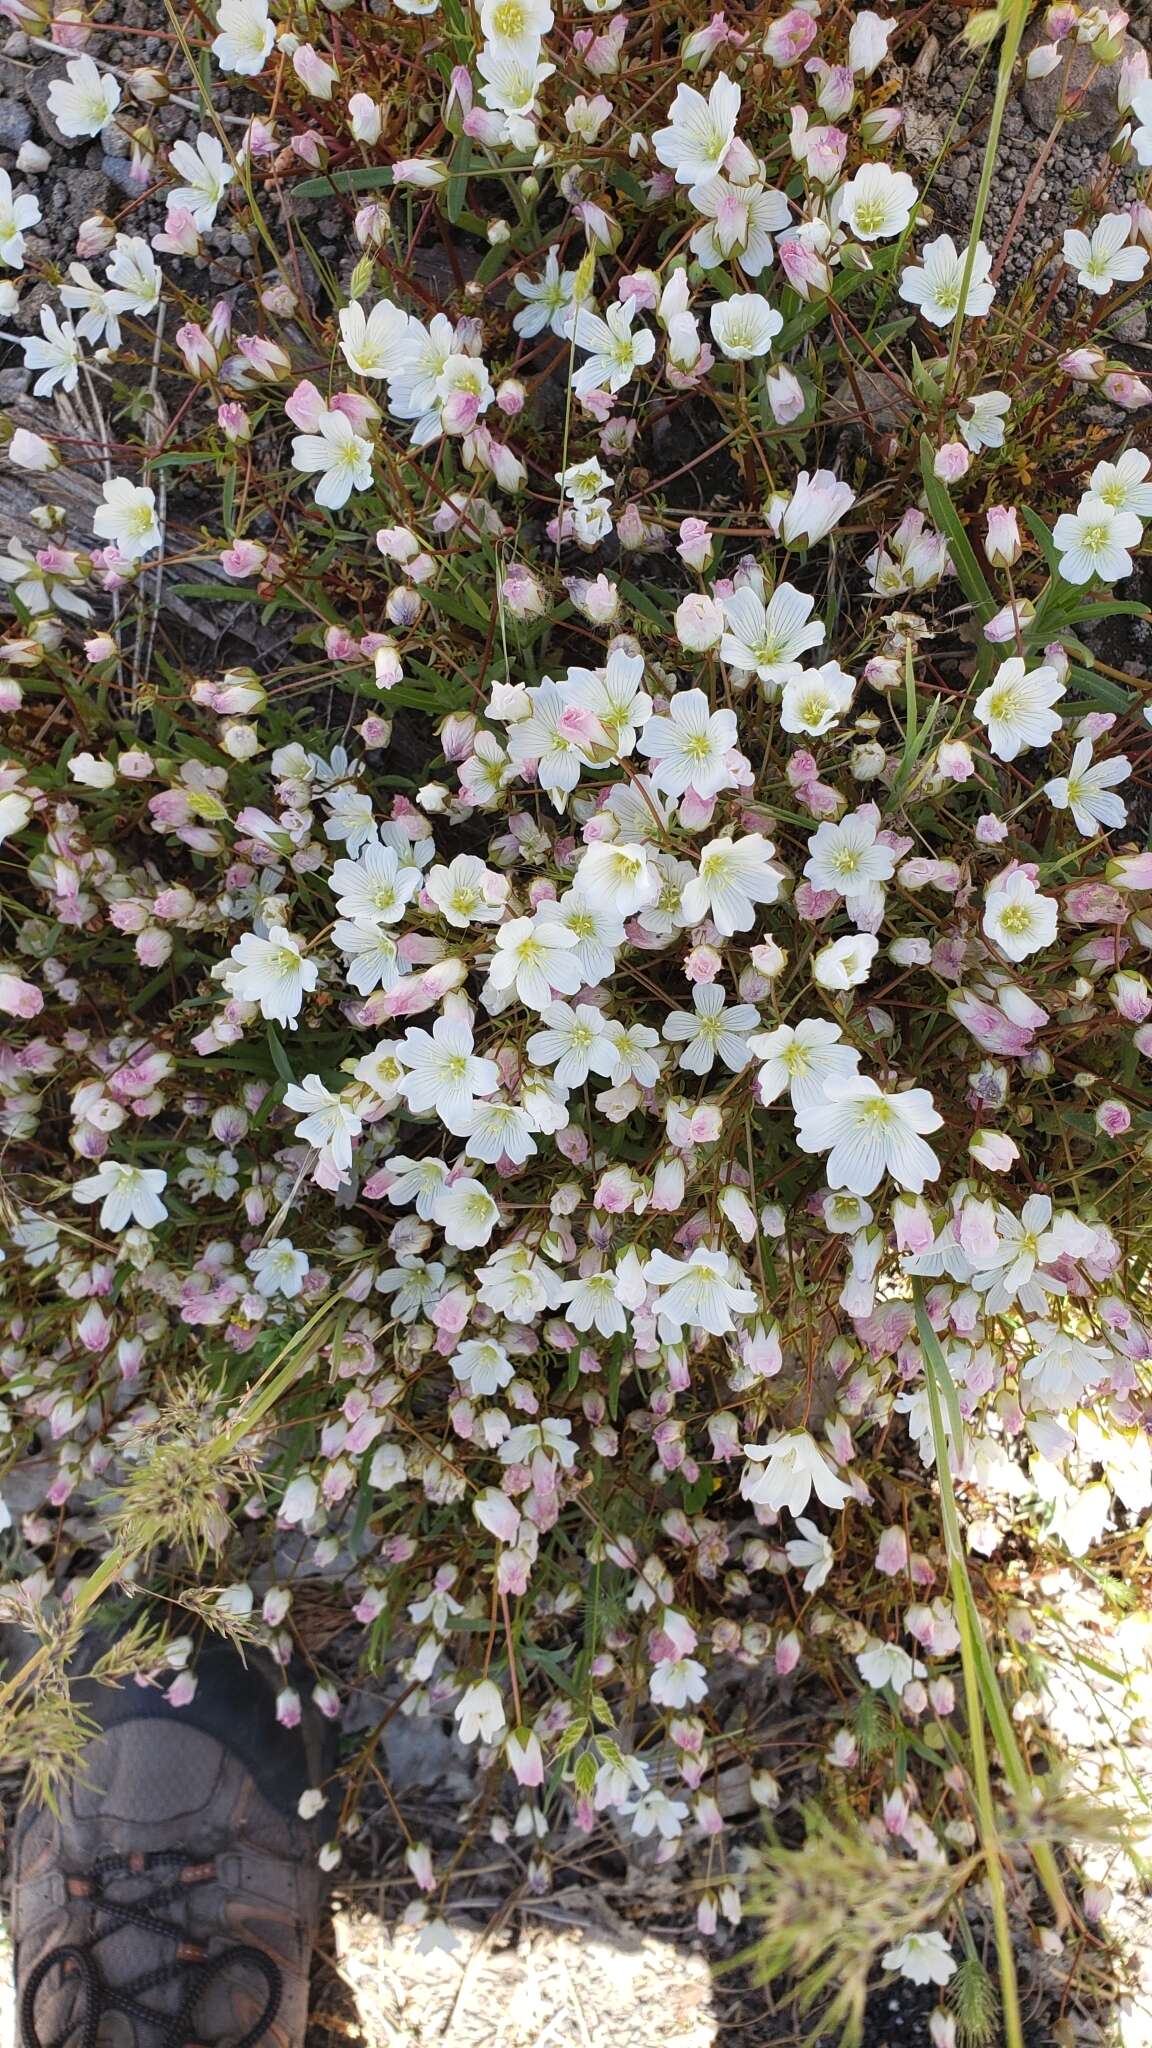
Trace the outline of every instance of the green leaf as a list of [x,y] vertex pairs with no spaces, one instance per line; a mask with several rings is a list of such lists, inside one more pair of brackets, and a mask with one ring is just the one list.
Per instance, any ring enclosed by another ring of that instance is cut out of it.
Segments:
[[324,199],[336,194],[352,194],[366,191],[392,189],[393,175],[391,167],[366,167],[357,169],[332,172],[291,186],[291,191],[297,199]]
[[274,1025],[270,1022],[267,1026],[267,1040],[273,1063],[280,1078],[287,1085],[294,1085],[295,1076],[284,1046]]
[[921,440],[921,472],[930,511],[937,527],[948,539],[949,549],[959,582],[981,625],[991,619],[999,608],[997,600],[986,581],[966,532],[947,490],[936,476],[933,469],[934,448],[926,435]]

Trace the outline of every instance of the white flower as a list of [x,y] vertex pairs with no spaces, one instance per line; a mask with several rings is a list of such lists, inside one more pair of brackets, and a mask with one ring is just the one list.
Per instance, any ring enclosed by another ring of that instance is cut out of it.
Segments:
[[1024,748],[1047,746],[1061,726],[1061,717],[1051,708],[1066,692],[1055,668],[1044,664],[1028,671],[1022,658],[1014,655],[1001,664],[994,680],[979,696],[974,705],[975,716],[987,727],[990,749],[998,759],[1011,763]]
[[354,924],[374,930],[381,926],[398,923],[420,883],[420,872],[415,866],[402,865],[399,855],[393,846],[374,841],[364,847],[356,860],[341,859],[335,862],[330,877],[330,886],[336,894],[338,912]]
[[10,177],[7,171],[0,171],[0,261],[9,268],[19,269],[23,267],[24,255],[23,232],[38,224],[42,218],[39,203],[30,192],[14,196]]
[[868,920],[883,913],[885,884],[895,873],[895,855],[878,837],[879,820],[868,808],[851,813],[837,823],[823,822],[809,842],[809,856],[803,872],[815,891],[842,896],[853,918]]
[[662,1321],[678,1334],[685,1327],[699,1328],[717,1337],[734,1329],[732,1312],[747,1314],[756,1309],[757,1297],[739,1274],[735,1283],[729,1276],[734,1266],[727,1253],[707,1247],[698,1247],[687,1260],[676,1259],[661,1251],[654,1252],[643,1268],[644,1279],[657,1291],[657,1311]]
[[564,1002],[551,1002],[541,1012],[542,1029],[533,1034],[527,1042],[528,1057],[537,1065],[553,1068],[556,1082],[565,1090],[581,1087],[591,1071],[609,1080],[616,1075],[620,1062],[614,1043],[607,1032],[604,1014],[592,1005],[582,1004],[574,1007]]
[[433,1215],[435,1222],[443,1229],[447,1243],[459,1249],[473,1249],[487,1244],[499,1219],[499,1207],[479,1180],[469,1176],[462,1176],[441,1189],[435,1197]]
[[1116,510],[1133,513],[1143,520],[1152,518],[1152,484],[1147,481],[1152,464],[1150,457],[1133,447],[1122,452],[1115,463],[1099,462],[1092,471],[1089,483],[1089,494]]
[[635,1803],[622,1806],[620,1810],[631,1816],[633,1833],[643,1839],[657,1832],[663,1840],[676,1840],[681,1835],[689,1810],[687,1803],[672,1798],[657,1786],[641,1796]]
[[1006,871],[994,879],[987,891],[982,929],[1009,959],[1019,962],[1054,942],[1058,924],[1058,907],[1055,899],[1043,896],[1027,874],[1018,869]]
[[84,54],[66,64],[66,77],[54,79],[48,88],[47,108],[63,134],[70,138],[95,137],[112,119],[121,101],[120,86],[110,73],[101,73],[91,56]]
[[772,863],[775,847],[760,834],[752,834],[735,841],[727,835],[709,842],[702,851],[697,873],[685,886],[681,903],[687,920],[697,922],[709,915],[722,937],[750,929],[755,922],[755,904],[773,904],[779,897],[780,875]]
[[756,277],[773,262],[773,236],[788,227],[792,212],[784,192],[766,189],[761,183],[735,184],[718,175],[691,188],[688,198],[695,211],[705,217],[705,224],[692,235],[690,245],[702,268],[709,270],[738,257],[741,269],[747,277]]
[[501,1693],[493,1681],[485,1680],[467,1686],[454,1709],[459,1739],[466,1744],[479,1740],[485,1743],[495,1742],[507,1726]]
[[212,51],[223,71],[252,77],[261,71],[275,41],[275,28],[269,17],[267,0],[220,0],[217,15],[218,33],[212,43]]
[[610,1270],[582,1274],[563,1285],[565,1319],[582,1334],[594,1328],[601,1336],[608,1337],[622,1333],[627,1326],[627,1317],[621,1301],[617,1275]]
[[1127,809],[1122,799],[1110,793],[1113,786],[1127,779],[1132,769],[1127,757],[1119,756],[1097,762],[1092,761],[1092,740],[1084,738],[1077,743],[1067,776],[1055,778],[1044,785],[1045,793],[1055,808],[1071,810],[1075,824],[1082,835],[1091,839],[1100,830],[1117,830],[1126,823]]
[[77,333],[70,321],[61,322],[51,306],[43,306],[40,313],[41,337],[32,336],[23,341],[24,359],[27,368],[41,372],[32,388],[34,395],[47,397],[58,384],[66,394],[76,390],[80,363],[82,359]]
[[407,364],[413,354],[413,324],[408,314],[387,299],[380,299],[367,315],[358,301],[340,310],[339,321],[342,353],[354,374],[371,379],[392,377]]
[[978,394],[967,400],[959,415],[958,424],[961,437],[972,453],[980,453],[983,449],[1002,447],[1005,440],[1005,420],[1012,402],[1006,393],[994,391]]
[[1060,514],[1053,529],[1053,538],[1060,552],[1059,571],[1064,580],[1074,585],[1097,581],[1111,583],[1131,575],[1133,566],[1129,549],[1139,545],[1142,535],[1141,521],[1131,510],[1120,510],[1087,492],[1082,498],[1076,512]]
[[547,329],[560,338],[567,338],[576,280],[575,271],[561,271],[555,247],[547,251],[543,276],[538,282],[521,271],[512,278],[515,289],[527,303],[513,318],[513,330],[525,339],[531,339]]
[[342,507],[352,493],[370,489],[372,481],[372,444],[357,433],[352,422],[345,413],[326,409],[320,415],[318,433],[295,436],[292,443],[292,466],[302,473],[320,475],[314,495],[316,504],[332,510]]
[[[901,274],[899,292],[902,298],[917,306],[930,324],[940,327],[949,326],[957,316],[968,249],[958,250],[951,236],[944,234],[924,247],[921,265],[906,267]],[[982,241],[977,246],[964,308],[965,318],[982,317],[991,309],[996,287],[988,281],[992,258]]]
[[149,245],[142,237],[118,235],[107,268],[108,281],[114,288],[108,292],[108,303],[113,313],[132,312],[144,317],[155,310],[160,300],[163,281],[162,273]]
[[302,1084],[291,1083],[285,1088],[284,1103],[287,1108],[297,1113],[300,1119],[295,1126],[295,1135],[321,1152],[343,1176],[351,1171],[353,1140],[361,1134],[362,1120],[358,1113],[342,1095],[328,1088],[317,1074],[309,1074]]
[[278,1293],[288,1299],[300,1295],[311,1264],[306,1253],[296,1249],[290,1239],[282,1238],[256,1249],[247,1256],[246,1264],[255,1277],[254,1282],[256,1292],[267,1299]]
[[818,989],[828,989],[837,995],[848,989],[858,989],[871,973],[880,942],[868,932],[849,932],[848,938],[836,938],[827,946],[821,946],[812,966],[812,978]]
[[167,196],[170,209],[187,209],[199,229],[204,230],[213,225],[219,205],[234,175],[219,141],[212,134],[199,133],[194,145],[183,139],[175,143],[169,153],[169,159],[174,169],[185,182],[172,189]]
[[8,790],[0,794],[0,845],[12,835],[25,827],[32,815],[31,797],[21,790]]
[[469,1114],[465,1156],[497,1167],[503,1159],[518,1166],[538,1151],[531,1134],[537,1127],[528,1110],[520,1104],[487,1100],[474,1102]]
[[526,58],[534,58],[540,41],[553,26],[554,16],[548,0],[482,0],[480,11],[480,25],[483,38],[497,49]]
[[156,516],[155,494],[150,487],[133,485],[128,479],[115,477],[105,481],[102,488],[104,502],[93,514],[93,529],[104,541],[109,542],[128,560],[137,560],[162,545],[162,537]]
[[504,1348],[492,1338],[467,1339],[460,1344],[451,1359],[452,1372],[466,1386],[474,1397],[488,1397],[500,1391],[514,1376],[513,1366]]
[[855,679],[840,668],[834,660],[816,669],[804,670],[784,683],[781,704],[781,726],[784,731],[819,736],[830,730],[850,707],[855,688]]
[[622,917],[627,917],[655,901],[661,892],[659,874],[643,846],[628,842],[611,841],[593,843],[583,855],[574,879],[582,893],[591,899],[605,901]]
[[104,1159],[94,1174],[74,1184],[71,1191],[73,1200],[85,1204],[101,1202],[99,1222],[102,1229],[119,1232],[134,1224],[143,1229],[151,1229],[166,1219],[168,1212],[160,1197],[169,1177],[164,1170],[143,1168],[130,1163]]
[[892,238],[901,234],[909,224],[918,196],[913,180],[904,172],[894,172],[885,163],[866,163],[837,191],[834,203],[834,222],[862,241]]
[[698,1660],[690,1657],[663,1660],[654,1666],[649,1683],[650,1696],[655,1704],[674,1709],[679,1709],[697,1704],[707,1696],[707,1680],[705,1668]]
[[781,517],[780,536],[787,546],[812,546],[825,537],[840,521],[856,501],[856,493],[829,470],[818,470],[812,474],[803,469],[798,475]]
[[710,1072],[717,1056],[732,1073],[741,1072],[751,1056],[746,1034],[760,1021],[754,1006],[745,1003],[726,1008],[724,992],[719,984],[696,984],[693,990],[694,1012],[677,1011],[670,1014],[663,1025],[663,1037],[670,1042],[685,1042],[677,1064],[681,1069],[701,1075]]
[[634,751],[639,731],[652,715],[652,700],[643,687],[644,660],[641,654],[633,655],[618,647],[611,649],[603,669],[570,668],[566,677],[570,698],[593,714],[603,728],[618,759],[624,759]]
[[1134,282],[1142,276],[1148,261],[1147,251],[1131,243],[1132,221],[1128,213],[1106,214],[1094,228],[1090,237],[1080,230],[1068,228],[1063,235],[1063,254],[1065,263],[1077,271],[1077,283],[1097,295],[1107,294],[1117,282]]
[[272,926],[265,938],[246,932],[231,950],[230,959],[236,964],[224,972],[222,979],[230,994],[238,1000],[256,1003],[265,1020],[293,1025],[299,1017],[304,995],[315,989],[319,975],[316,963],[304,957],[300,939],[282,927]]
[[566,926],[540,913],[535,918],[519,917],[502,926],[496,934],[496,953],[489,971],[489,983],[497,992],[513,988],[525,1006],[543,1012],[556,995],[573,995],[580,987],[584,976],[575,955],[576,935]]
[[926,1666],[914,1659],[898,1645],[885,1643],[874,1637],[855,1660],[862,1677],[871,1688],[880,1691],[890,1687],[899,1694],[913,1678],[925,1677]]
[[807,1506],[812,1493],[829,1509],[839,1510],[851,1496],[851,1489],[839,1476],[835,1467],[808,1432],[801,1430],[779,1436],[765,1445],[743,1444],[744,1454],[753,1463],[742,1472],[740,1495],[753,1504],[800,1516]]
[[727,359],[741,361],[768,355],[773,340],[783,327],[783,316],[759,293],[741,293],[717,302],[710,310],[709,323],[711,334],[721,352]]
[[608,307],[603,318],[582,307],[576,312],[572,332],[577,345],[590,353],[589,358],[574,375],[571,386],[579,398],[601,389],[616,393],[629,383],[636,369],[649,362],[655,353],[655,335],[646,328],[631,332],[636,310],[636,301],[630,297],[622,303],[616,302]]
[[804,1568],[803,1588],[809,1592],[817,1591],[827,1580],[834,1562],[834,1551],[828,1539],[810,1519],[801,1518],[797,1520],[802,1537],[786,1542],[785,1551],[789,1562],[797,1569]]
[[406,1071],[400,1087],[411,1111],[417,1115],[433,1110],[452,1134],[465,1137],[472,1128],[472,1114],[476,1096],[492,1096],[500,1084],[500,1071],[495,1061],[475,1055],[472,1027],[466,1016],[440,1015],[430,1031],[410,1027],[395,1050]]
[[917,1985],[933,1984],[941,1986],[949,1981],[957,1967],[948,1944],[943,1935],[936,1931],[915,1931],[905,1936],[882,1956],[882,1967],[899,1970],[906,1979]]
[[464,929],[471,923],[500,923],[509,888],[508,879],[491,868],[477,855],[462,854],[454,857],[448,866],[432,866],[425,879],[425,890],[447,922],[457,929]]
[[753,588],[741,587],[722,599],[727,628],[720,645],[720,657],[727,665],[755,673],[762,682],[782,684],[802,674],[800,655],[824,641],[825,629],[821,620],[810,620],[816,600],[787,583],[779,584],[766,604]]
[[795,1027],[784,1025],[753,1035],[748,1042],[750,1051],[761,1063],[757,1084],[761,1102],[769,1105],[788,1087],[794,1109],[806,1108],[824,1100],[826,1085],[855,1076],[861,1055],[855,1048],[843,1042],[840,1026],[826,1019],[804,1019]]
[[722,72],[712,84],[707,100],[696,89],[683,83],[678,86],[669,113],[670,126],[656,131],[651,139],[658,161],[673,172],[677,183],[690,186],[706,182],[721,171],[735,140],[736,125],[741,103],[741,88]]
[[887,1172],[901,1187],[918,1195],[941,1172],[938,1158],[921,1135],[940,1129],[943,1122],[927,1090],[915,1089],[887,1094],[869,1077],[858,1075],[827,1084],[824,1101],[797,1109],[797,1143],[808,1153],[828,1152],[825,1173],[829,1187],[865,1196],[874,1192]]
[[705,800],[733,784],[726,758],[738,743],[736,714],[726,709],[713,712],[704,691],[693,689],[673,695],[667,714],[650,718],[639,738],[639,750],[652,761],[652,780],[655,787],[678,799],[690,790]]

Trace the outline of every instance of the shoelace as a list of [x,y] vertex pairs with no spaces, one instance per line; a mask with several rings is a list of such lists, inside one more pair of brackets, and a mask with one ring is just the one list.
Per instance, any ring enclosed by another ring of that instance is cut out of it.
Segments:
[[[108,1923],[85,1944],[63,1944],[45,1954],[31,1973],[22,1993],[20,2016],[24,2048],[61,2048],[72,2034],[77,2048],[96,2048],[102,2016],[115,2010],[158,2032],[158,2048],[204,2048],[192,2025],[196,2008],[208,1987],[241,1964],[254,1968],[268,1985],[265,2005],[256,2024],[233,2041],[230,2048],[255,2048],[279,2009],[283,1980],[279,1966],[263,1950],[241,1943],[212,1957],[161,1911],[194,1886],[212,1881],[216,1873],[213,1862],[194,1862],[177,1850],[101,1859],[90,1872],[68,1878],[71,1896],[90,1900],[94,1911],[107,1917]],[[117,1927],[131,1924],[177,1946],[173,1959],[119,1987],[105,1981],[95,1950]],[[51,1970],[68,1969],[77,1981],[77,2017],[64,2034],[44,2044],[35,2023],[36,1999]],[[108,1896],[108,1884],[166,1869],[175,1871],[168,1883],[151,1892],[149,1906]],[[160,2012],[142,2002],[142,1995],[169,1981],[186,1979],[187,1989],[176,2014]]]

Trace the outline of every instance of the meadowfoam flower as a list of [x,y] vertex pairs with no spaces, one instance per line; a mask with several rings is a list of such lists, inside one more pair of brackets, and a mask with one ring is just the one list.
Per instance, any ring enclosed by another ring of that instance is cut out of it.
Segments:
[[368,314],[357,300],[339,311],[340,350],[354,374],[371,379],[389,378],[397,374],[408,362],[412,351],[412,323],[409,315],[387,299],[380,299]]
[[121,100],[120,86],[110,73],[101,73],[91,56],[84,54],[67,63],[64,78],[53,79],[48,89],[47,108],[63,135],[71,139],[96,137],[115,115]]
[[677,184],[692,186],[703,184],[721,172],[734,145],[741,102],[741,88],[722,72],[715,80],[706,100],[698,90],[682,82],[677,88],[669,113],[670,125],[653,133],[652,145],[659,162],[673,172]]
[[540,913],[535,918],[519,917],[502,926],[496,935],[496,952],[489,971],[489,983],[496,992],[512,990],[527,1007],[543,1012],[556,996],[569,996],[578,992],[584,978],[575,954],[578,939],[568,927]]
[[22,341],[26,368],[40,372],[32,388],[36,396],[48,396],[58,384],[63,393],[71,393],[76,389],[82,356],[77,332],[70,321],[61,322],[50,306],[43,306],[40,312],[41,337],[33,336]]
[[72,1199],[82,1204],[101,1203],[99,1223],[103,1230],[120,1232],[134,1225],[146,1230],[154,1228],[167,1219],[168,1210],[160,1198],[168,1177],[165,1170],[105,1159],[95,1173],[73,1184],[71,1191]]
[[823,641],[826,632],[822,621],[811,619],[815,599],[784,582],[776,587],[767,603],[750,587],[739,588],[721,600],[727,628],[720,644],[720,659],[730,666],[755,673],[761,682],[783,684],[803,673],[800,656]]
[[14,196],[10,177],[7,171],[0,171],[0,261],[9,268],[22,269],[24,260],[24,232],[38,224],[42,218],[39,203],[31,193]]
[[723,988],[714,984],[697,984],[693,990],[693,1012],[677,1011],[670,1014],[663,1024],[663,1036],[668,1042],[684,1044],[677,1063],[680,1069],[700,1075],[710,1072],[717,1057],[733,1074],[742,1071],[752,1057],[746,1035],[760,1022],[758,1012],[749,1004],[726,1006]]
[[553,1068],[556,1082],[565,1090],[582,1087],[592,1071],[605,1078],[615,1078],[620,1068],[620,1058],[603,1013],[591,1004],[570,1005],[564,1002],[550,1002],[541,1012],[541,1029],[530,1036],[527,1042],[528,1057],[539,1066]]
[[815,1592],[825,1583],[831,1572],[835,1559],[835,1553],[829,1540],[810,1519],[799,1517],[797,1523],[801,1536],[784,1544],[785,1554],[793,1568],[804,1572],[803,1587],[806,1592]]
[[650,718],[639,738],[639,750],[651,760],[653,786],[678,799],[689,791],[706,800],[734,784],[727,757],[737,744],[738,730],[735,714],[728,710],[712,711],[707,696],[698,689],[678,692],[671,700],[667,714]]
[[940,1162],[923,1137],[944,1124],[927,1090],[915,1089],[888,1094],[867,1076],[858,1075],[826,1085],[824,1101],[797,1110],[797,1140],[802,1150],[812,1153],[828,1152],[825,1171],[829,1187],[864,1196],[871,1194],[887,1174],[907,1191],[920,1195],[926,1182],[940,1176]]
[[[289,1238],[280,1238],[251,1252],[245,1262],[254,1277],[253,1284],[257,1293],[266,1299],[278,1295],[287,1300],[299,1297],[310,1269],[310,1260],[305,1252],[296,1248]],[[313,1487],[313,1509],[315,1504]]]
[[[958,312],[967,256],[966,249],[958,251],[951,236],[943,235],[924,247],[921,265],[906,267],[900,275],[899,296],[918,307],[926,320],[934,326],[945,327],[952,323]],[[988,281],[992,258],[982,241],[977,247],[964,308],[964,318],[983,317],[990,311],[996,288]]]
[[1152,519],[1152,484],[1147,480],[1152,469],[1152,458],[1137,449],[1129,448],[1122,453],[1115,462],[1100,462],[1094,467],[1089,480],[1089,494],[1115,510],[1132,513],[1142,520]]
[[1052,666],[1042,665],[1028,671],[1022,658],[1014,655],[1002,663],[994,680],[975,701],[974,713],[988,731],[990,749],[999,760],[1011,763],[1026,748],[1047,746],[1061,727],[1061,716],[1051,708],[1065,695],[1065,686]]
[[1045,793],[1055,809],[1070,809],[1078,830],[1083,837],[1091,838],[1101,831],[1117,830],[1126,823],[1127,809],[1123,799],[1111,793],[1114,787],[1129,778],[1132,766],[1124,755],[1094,762],[1091,738],[1084,737],[1077,743],[1067,775],[1052,779],[1044,785]]
[[657,1250],[644,1265],[644,1278],[656,1294],[656,1309],[662,1323],[678,1335],[685,1328],[701,1329],[717,1337],[734,1329],[733,1313],[750,1314],[756,1307],[757,1297],[740,1275],[732,1280],[733,1263],[726,1252],[701,1246],[685,1261]]
[[1059,572],[1068,583],[1079,585],[1094,581],[1112,583],[1130,575],[1134,566],[1128,550],[1139,545],[1142,535],[1141,521],[1133,511],[1118,509],[1088,492],[1082,497],[1076,513],[1062,513],[1054,524],[1053,537],[1060,554]]
[[759,1098],[767,1106],[788,1089],[794,1110],[809,1107],[824,1100],[827,1085],[856,1076],[860,1055],[856,1048],[844,1043],[840,1025],[826,1019],[804,1019],[795,1027],[784,1025],[754,1035],[748,1040],[749,1050],[760,1063],[757,1083]]
[[211,46],[213,54],[222,70],[243,76],[254,76],[262,70],[275,40],[275,28],[269,16],[267,0],[220,0],[217,15],[218,32]]
[[760,293],[742,293],[717,302],[711,309],[709,317],[710,332],[722,354],[729,360],[741,361],[762,357],[769,353],[773,340],[783,327],[783,318]]
[[285,1087],[284,1106],[298,1115],[299,1119],[295,1126],[295,1135],[318,1150],[341,1177],[351,1173],[354,1140],[361,1134],[362,1126],[361,1117],[348,1101],[324,1084],[317,1074],[309,1074],[301,1085],[292,1083]]
[[541,39],[551,30],[555,19],[548,0],[482,0],[480,15],[481,32],[486,42],[503,53],[518,56],[525,60],[534,59]]
[[869,976],[879,948],[879,941],[871,934],[865,932],[846,936],[821,948],[812,962],[812,975],[816,985],[834,993],[841,993],[863,984]]
[[567,338],[575,293],[576,271],[561,271],[557,251],[552,247],[547,253],[543,275],[538,281],[519,271],[513,278],[514,288],[527,303],[513,318],[513,330],[525,339],[531,339],[547,329],[560,338]]
[[169,160],[177,174],[186,182],[173,188],[168,195],[169,208],[187,210],[198,229],[204,230],[212,226],[224,195],[235,175],[216,136],[200,133],[193,144],[185,140],[176,141],[169,153]]
[[229,957],[234,964],[221,977],[230,994],[238,1000],[255,1003],[266,1020],[287,1025],[297,1023],[305,994],[314,990],[318,980],[318,965],[304,956],[300,938],[279,926],[272,926],[265,938],[248,932],[234,946]]
[[1131,216],[1127,212],[1104,215],[1089,236],[1079,229],[1066,229],[1063,238],[1063,255],[1065,263],[1077,272],[1077,283],[1098,296],[1108,293],[1115,283],[1133,283],[1142,276],[1148,261],[1148,252],[1131,242],[1132,224]]
[[466,1016],[441,1014],[435,1021],[430,1032],[420,1028],[409,1028],[395,1051],[405,1070],[400,1088],[413,1115],[434,1112],[449,1131],[463,1137],[472,1129],[472,1113],[476,1098],[492,1096],[500,1085],[500,1071],[495,1061],[475,1054],[473,1027]]
[[104,541],[110,542],[126,560],[137,560],[162,545],[162,537],[156,514],[156,495],[150,487],[133,485],[128,479],[116,477],[106,480],[102,486],[103,504],[93,513],[93,529]]
[[831,661],[814,670],[805,670],[785,683],[781,700],[781,726],[784,731],[819,736],[830,730],[850,707],[856,686],[854,678],[842,670],[836,662]]
[[656,345],[654,333],[644,327],[632,332],[637,303],[631,297],[608,307],[603,318],[580,306],[575,315],[572,330],[576,345],[589,352],[589,358],[573,376],[572,387],[578,397],[584,398],[599,390],[617,393],[630,382],[636,370],[652,360]]
[[931,1930],[918,1930],[905,1936],[881,1956],[882,1968],[899,1971],[908,1981],[918,1985],[932,1984],[941,1986],[949,1982],[957,1967],[948,1943],[941,1933]]
[[682,904],[684,916],[693,923],[710,916],[721,937],[752,928],[756,920],[756,905],[776,903],[780,892],[780,873],[773,863],[774,846],[758,833],[735,840],[728,836],[712,840],[703,850],[696,875],[684,886]]
[[894,171],[884,163],[867,163],[839,188],[833,204],[834,221],[860,241],[887,239],[900,235],[909,224],[918,196],[915,185],[907,173]]
[[487,1244],[499,1220],[499,1207],[482,1182],[470,1176],[463,1175],[439,1189],[433,1207],[433,1219],[444,1232],[447,1243],[458,1249],[473,1249]]
[[807,1431],[799,1430],[778,1436],[766,1445],[743,1444],[742,1449],[751,1465],[745,1467],[740,1484],[740,1495],[752,1504],[800,1517],[814,1494],[821,1503],[835,1512],[851,1497],[851,1489],[840,1477],[834,1465]]
[[380,926],[398,923],[420,883],[420,869],[403,862],[395,847],[374,841],[364,847],[355,860],[341,859],[334,863],[329,880],[337,899],[337,911],[355,925],[373,930]]
[[324,409],[320,414],[317,432],[293,437],[292,464],[297,471],[320,477],[314,492],[315,503],[327,509],[340,509],[352,494],[371,489],[373,452],[372,443],[359,435],[346,413]]
[[659,874],[643,845],[614,841],[592,844],[583,855],[577,873],[577,884],[585,895],[607,901],[621,917],[628,917],[654,902],[660,894]]
[[1018,962],[1052,944],[1056,937],[1058,925],[1058,908],[1056,900],[1042,895],[1029,875],[1020,868],[1005,871],[992,882],[987,890],[982,928],[988,938],[1010,959]]
[[838,823],[824,822],[809,841],[809,856],[803,872],[815,890],[842,896],[853,918],[869,920],[882,914],[885,900],[883,885],[895,874],[895,854],[879,838],[879,818],[870,807],[851,813]]
[[472,923],[499,923],[503,916],[509,888],[508,879],[490,868],[478,855],[462,854],[454,857],[449,866],[432,866],[425,879],[424,888],[436,907],[450,925],[457,929],[464,929]]
[[958,428],[962,439],[972,453],[978,453],[985,449],[1002,447],[1005,441],[1006,419],[1012,403],[1007,393],[996,390],[974,395],[965,402],[958,419]]
[[798,475],[780,518],[780,537],[788,547],[811,547],[827,536],[856,502],[856,493],[829,470],[819,470],[812,474],[803,469]]
[[720,176],[692,186],[688,196],[694,211],[704,217],[704,225],[692,234],[690,245],[702,268],[707,271],[737,258],[746,277],[755,277],[772,264],[774,251],[773,237],[788,227],[792,215],[786,194],[757,183],[737,185]]

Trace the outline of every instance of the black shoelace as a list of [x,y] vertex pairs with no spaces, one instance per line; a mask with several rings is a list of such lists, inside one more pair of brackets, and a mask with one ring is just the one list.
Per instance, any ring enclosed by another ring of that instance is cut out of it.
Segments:
[[[62,2048],[71,2038],[77,2048],[97,2048],[101,2018],[112,2011],[126,2014],[139,2026],[156,2029],[158,2048],[204,2048],[192,2024],[196,2009],[207,1988],[242,1964],[259,1972],[268,1987],[264,2007],[256,2023],[231,2043],[231,2048],[254,2048],[276,2017],[282,1991],[282,1972],[270,1956],[252,1945],[239,1944],[213,1956],[162,1911],[195,1885],[212,1881],[216,1871],[213,1862],[194,1862],[180,1852],[167,1851],[124,1857],[103,1857],[90,1872],[67,1879],[71,1896],[88,1900],[96,1914],[105,1916],[108,1924],[83,1944],[62,1944],[44,1955],[31,1973],[22,1993],[20,2014],[24,2048]],[[109,1934],[124,1925],[134,1925],[177,1947],[171,1960],[121,1986],[111,1986],[104,1977],[95,1950]],[[45,2044],[36,2027],[35,2006],[40,1990],[53,1969],[61,1969],[77,1985],[77,2014],[64,2033]],[[109,1896],[108,1884],[161,1872],[165,1867],[174,1874],[149,1893],[149,1905]],[[186,1987],[177,2013],[158,2012],[142,2001],[145,1994],[170,1981],[183,1981]]]

